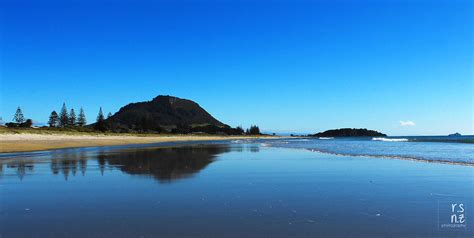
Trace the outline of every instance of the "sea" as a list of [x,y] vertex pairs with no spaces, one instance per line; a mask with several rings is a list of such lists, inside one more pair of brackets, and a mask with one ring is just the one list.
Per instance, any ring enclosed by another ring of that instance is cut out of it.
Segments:
[[35,152],[0,154],[0,237],[183,237],[431,237],[474,237],[474,145],[470,142],[472,136],[457,139],[445,137],[323,138],[294,138],[165,143],[138,145],[74,148]]
[[456,163],[470,165],[474,165],[474,136],[470,135],[468,136],[423,136],[377,137],[323,137],[270,140],[263,142],[265,146],[305,149],[311,151],[338,155],[351,156],[380,157],[399,159],[408,159],[419,160],[429,162],[437,162]]

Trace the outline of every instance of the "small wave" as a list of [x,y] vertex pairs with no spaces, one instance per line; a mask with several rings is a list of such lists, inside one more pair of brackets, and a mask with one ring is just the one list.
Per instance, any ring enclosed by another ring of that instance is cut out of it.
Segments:
[[[275,147],[290,148],[294,149],[307,150],[313,152],[319,153],[328,154],[339,156],[361,157],[376,158],[385,158],[394,159],[409,160],[414,161],[436,163],[447,164],[467,166],[474,166],[474,161],[457,161],[446,158],[435,158],[435,159],[417,156],[407,155],[400,155],[382,154],[360,153],[343,152],[343,151],[339,152],[331,150],[317,148],[299,147],[288,147],[284,145],[277,143],[273,144],[266,144],[265,142],[265,146]],[[387,137],[382,139],[388,139]],[[405,141],[409,139],[405,139]],[[403,139],[405,138],[400,138]]]
[[406,142],[409,140],[405,138],[386,138],[376,137],[371,139],[374,141],[378,141],[393,142]]
[[317,139],[324,140],[334,139],[334,137],[320,137]]
[[311,141],[308,139],[293,139],[289,141],[294,142],[298,142],[307,141]]
[[423,162],[435,163],[450,164],[457,165],[470,166],[474,166],[474,162],[461,161],[439,160],[415,157],[398,155],[387,155],[365,154],[360,154],[342,153],[324,150],[316,149],[305,148],[301,148],[301,149],[308,150],[312,152],[335,155],[340,156],[363,157],[374,158],[383,158],[396,159],[407,160]]
[[239,139],[235,140],[232,140],[231,143],[250,143],[254,140],[248,139]]

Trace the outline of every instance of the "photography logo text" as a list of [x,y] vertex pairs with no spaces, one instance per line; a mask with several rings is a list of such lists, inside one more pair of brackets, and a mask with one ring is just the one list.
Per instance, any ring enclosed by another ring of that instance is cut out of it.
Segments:
[[[439,207],[440,211],[440,218],[439,216],[440,223],[440,227],[443,228],[466,228],[465,204],[463,203],[444,203]],[[449,212],[445,211],[448,210]]]

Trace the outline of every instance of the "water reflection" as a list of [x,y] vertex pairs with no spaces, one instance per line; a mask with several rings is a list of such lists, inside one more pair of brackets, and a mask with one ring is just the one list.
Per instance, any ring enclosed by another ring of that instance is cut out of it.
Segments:
[[150,175],[160,181],[170,181],[191,176],[203,169],[215,160],[216,155],[230,151],[229,146],[223,146],[201,147],[196,146],[194,147],[182,147],[166,148],[151,150],[137,150],[112,154],[103,154],[99,155],[99,161],[103,161],[111,166],[118,167],[125,173],[136,175]]
[[107,169],[118,170],[131,175],[135,175],[148,176],[156,179],[161,182],[171,182],[175,180],[190,177],[202,170],[215,160],[216,156],[231,151],[231,146],[222,144],[221,145],[191,146],[172,147],[162,148],[131,148],[118,150],[106,149],[103,148],[96,150],[73,149],[60,151],[52,151],[50,154],[44,155],[40,158],[28,157],[8,159],[0,160],[0,175],[4,175],[4,164],[8,169],[15,170],[17,176],[23,181],[25,175],[33,174],[35,165],[43,164],[49,164],[50,170],[52,174],[57,175],[62,174],[67,181],[70,176],[75,176],[79,173],[85,176],[88,169],[98,169],[103,176]]
[[85,175],[87,168],[87,161],[88,157],[85,151],[81,150],[77,151],[78,150],[72,150],[65,153],[52,153],[50,164],[51,172],[56,175],[61,172],[64,176],[66,181],[71,173],[74,177],[79,170],[83,176]]
[[[9,169],[16,170],[16,173],[19,179],[22,180],[24,180],[23,179],[27,173],[32,173],[34,169],[34,167],[33,163],[30,162],[30,163],[24,161],[20,161],[17,163],[11,163],[7,164],[7,168]],[[1,165],[2,169],[1,171],[3,174],[3,164]]]
[[[415,237],[466,237],[472,233],[472,220],[466,220],[467,230],[445,230],[441,234],[437,228],[440,221],[450,222],[451,202],[473,207],[472,184],[465,182],[474,175],[472,166],[459,166],[421,163],[410,161],[353,157],[342,157],[309,152],[304,150],[258,147],[258,143],[244,144],[231,143],[224,145],[193,146],[189,144],[172,148],[145,148],[137,146],[73,149],[43,152],[0,155],[0,167],[3,174],[0,178],[0,237],[235,237],[311,237],[323,234],[328,237],[377,237],[392,236]],[[208,169],[192,179],[170,183]]]

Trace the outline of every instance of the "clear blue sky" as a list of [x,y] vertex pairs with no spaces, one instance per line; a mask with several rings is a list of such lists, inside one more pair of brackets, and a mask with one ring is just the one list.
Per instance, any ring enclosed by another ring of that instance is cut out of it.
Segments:
[[126,103],[149,100],[160,94],[172,95],[196,101],[218,119],[232,126],[257,124],[266,131],[314,132],[339,127],[361,127],[379,130],[392,135],[428,135],[453,133],[473,134],[473,1],[403,1],[389,0],[374,1],[237,1],[38,1],[4,0],[0,2],[1,16],[1,101],[0,115],[6,122],[11,120],[17,106],[21,106],[26,117],[38,122],[46,122],[51,111],[60,109],[63,102],[76,109],[83,105],[90,122],[94,121],[100,105],[107,112],[115,112]]

